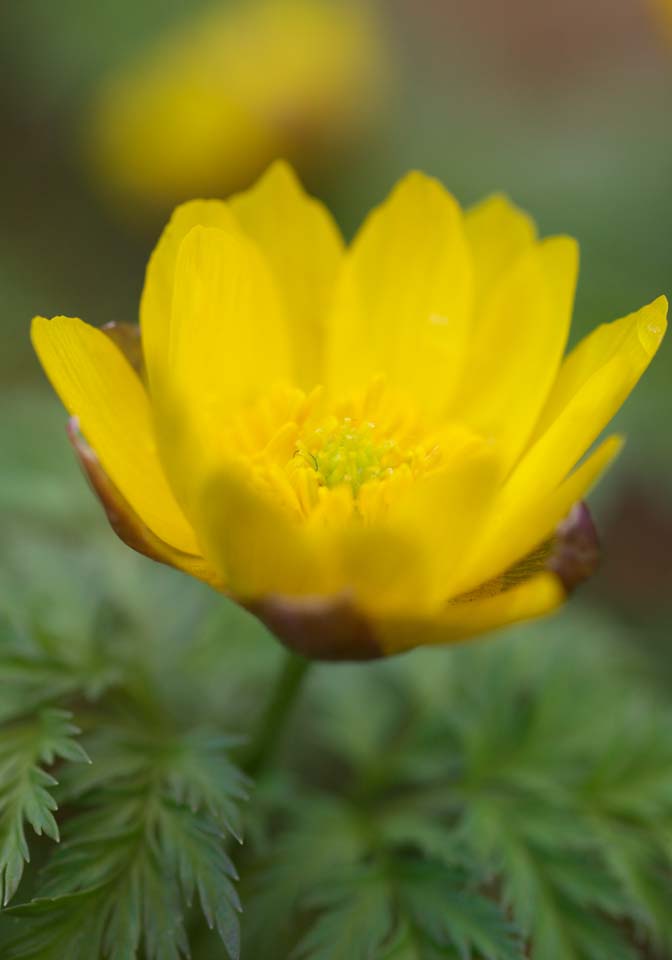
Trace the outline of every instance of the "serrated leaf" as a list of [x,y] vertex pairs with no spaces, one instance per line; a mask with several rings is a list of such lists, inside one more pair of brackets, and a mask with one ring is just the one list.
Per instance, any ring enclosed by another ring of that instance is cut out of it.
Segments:
[[[225,828],[206,803],[199,785],[189,793],[190,805],[176,799],[172,760],[191,746],[189,738],[146,729],[137,730],[132,722],[119,726],[109,725],[104,734],[91,739],[94,768],[69,773],[66,795],[76,802],[78,812],[66,822],[63,842],[46,869],[38,900],[11,910],[13,916],[23,918],[20,929],[6,949],[6,959],[43,956],[63,960],[88,960],[92,955],[104,960],[180,960],[190,955],[184,915],[196,898],[207,921],[216,929],[232,960],[239,957],[238,897],[232,882],[237,873],[224,848]],[[243,777],[224,755],[228,739],[209,734],[210,756],[218,772],[214,775],[224,792],[227,782],[222,771],[230,771],[231,795],[223,799],[230,804],[238,793]],[[86,903],[85,918],[74,924],[70,914],[79,910]]]
[[440,948],[454,947],[462,960],[468,960],[475,953],[487,960],[520,960],[524,955],[514,927],[504,916],[497,904],[468,887],[468,881],[463,871],[452,869],[441,862],[414,858],[401,862],[396,871],[400,905],[415,927],[421,930],[430,942]]
[[384,875],[374,868],[362,868],[351,871],[346,880],[332,880],[320,895],[314,897],[313,906],[320,910],[319,916],[302,939],[292,956],[298,960],[367,960],[376,957],[392,934],[394,921],[388,887]]
[[88,698],[94,698],[120,679],[120,667],[111,659],[103,660],[92,647],[92,643],[67,643],[31,622],[30,628],[20,631],[6,622],[0,622],[0,675],[3,685],[3,695],[0,704],[0,723],[28,715],[41,708],[69,700],[77,694],[83,694]]
[[372,958],[456,958],[470,960],[475,955],[487,960],[522,960],[524,953],[515,931],[496,903],[469,889],[464,873],[437,861],[401,857],[388,854],[380,862],[354,867],[330,877],[307,901],[307,905],[318,912],[317,918],[302,939],[295,953],[297,960],[340,960],[349,957],[365,960]]
[[15,724],[0,731],[0,898],[5,906],[15,893],[22,877],[24,865],[30,858],[25,829],[27,823],[39,837],[43,834],[58,842],[59,832],[54,814],[58,806],[51,791],[58,781],[42,767],[52,765],[57,758],[73,762],[87,762],[88,758],[81,745],[73,739],[79,732],[70,721],[71,715],[65,711],[44,709],[34,719]]
[[292,927],[304,899],[335,872],[356,864],[364,854],[366,845],[356,813],[352,808],[336,799],[318,794],[306,796],[299,808],[297,818],[283,834],[276,838],[272,856],[266,859],[253,877],[246,899],[244,938],[245,951],[251,956],[271,956],[274,950],[280,953],[289,951]]
[[203,914],[209,927],[217,931],[230,957],[238,957],[240,953],[240,930],[237,914],[242,910],[238,894],[232,882],[238,879],[234,865],[224,850],[221,830],[205,816],[194,814],[193,810],[165,804],[162,811],[158,834],[162,861],[172,874],[178,878],[183,899],[190,904],[197,893]]
[[247,777],[229,760],[229,751],[244,742],[240,737],[225,735],[202,729],[198,729],[190,732],[177,743],[170,758],[167,770],[167,781],[177,801],[185,804],[193,810],[204,809],[240,841],[242,837],[242,827],[239,814],[239,803],[247,799],[249,784]]

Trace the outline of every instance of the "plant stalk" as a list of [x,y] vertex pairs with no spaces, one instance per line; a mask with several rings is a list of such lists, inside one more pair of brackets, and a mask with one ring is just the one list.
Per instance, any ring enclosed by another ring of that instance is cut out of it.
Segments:
[[292,653],[287,653],[274,685],[270,698],[261,716],[257,730],[242,761],[243,770],[254,779],[265,769],[277,750],[293,707],[299,694],[311,662]]

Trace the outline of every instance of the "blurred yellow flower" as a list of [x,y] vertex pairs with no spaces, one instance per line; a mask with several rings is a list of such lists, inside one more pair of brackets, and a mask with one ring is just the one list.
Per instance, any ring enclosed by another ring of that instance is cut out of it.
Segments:
[[305,194],[288,166],[277,162],[254,188],[225,202],[195,201],[178,207],[150,259],[140,311],[141,348],[133,326],[100,330],[71,318],[35,319],[32,340],[48,376],[73,417],[73,442],[116,530],[133,548],[200,578],[244,603],[289,644],[309,656],[367,658],[427,643],[449,642],[552,610],[593,565],[594,539],[588,512],[576,506],[621,445],[613,436],[575,466],[625,399],[659,347],[666,325],[666,298],[594,331],[564,359],[577,274],[577,245],[565,235],[539,240],[529,217],[498,195],[465,212],[437,180],[410,173],[368,218],[348,251],[325,207]]
[[672,40],[672,0],[651,0],[656,13],[661,21],[663,27],[666,32],[669,39]]
[[368,4],[353,0],[239,0],[234,4],[218,4],[198,19],[174,31],[141,59],[108,79],[95,106],[89,134],[94,164],[103,182],[122,198],[160,209],[197,195],[225,192],[247,186],[277,156],[288,156],[296,163],[323,162],[362,132],[382,94],[386,73],[380,27]]

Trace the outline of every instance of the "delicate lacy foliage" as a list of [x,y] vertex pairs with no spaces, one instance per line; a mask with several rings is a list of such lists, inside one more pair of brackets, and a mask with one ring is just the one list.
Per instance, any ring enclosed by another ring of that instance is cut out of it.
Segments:
[[316,960],[364,960],[372,956],[391,958],[433,955],[437,957],[471,957],[475,952],[487,959],[518,960],[523,956],[519,942],[496,904],[469,889],[467,876],[437,861],[396,857],[388,859],[384,865],[367,865],[354,870],[342,877],[334,876],[324,888],[306,902],[307,907],[318,910],[318,916],[298,947],[295,957]]
[[[39,627],[15,629],[5,623],[0,646],[0,672],[3,695],[0,736],[0,852],[6,900],[16,891],[28,851],[23,825],[28,822],[36,831],[58,840],[54,777],[44,769],[60,759],[57,798],[65,816],[60,828],[64,837],[42,873],[27,878],[36,899],[7,909],[0,923],[0,953],[4,960],[27,958],[43,960],[132,960],[176,960],[189,955],[189,932],[198,914],[221,937],[222,949],[231,957],[239,956],[238,897],[233,884],[237,874],[225,849],[226,838],[242,836],[239,806],[246,795],[246,781],[228,755],[241,741],[195,722],[185,727],[179,716],[177,698],[160,694],[161,683],[150,640],[132,656],[128,651],[139,623],[104,604],[95,611],[87,634],[71,645]],[[76,701],[82,714],[90,766],[72,763],[88,756],[72,736],[76,731],[67,713],[52,704]],[[163,623],[167,641],[162,664],[169,674],[172,670],[170,635]]]
[[5,906],[16,891],[24,869],[24,864],[30,857],[25,831],[26,824],[30,825],[38,836],[43,834],[58,842],[59,832],[54,816],[57,805],[51,791],[58,781],[44,768],[52,766],[57,758],[70,761],[87,760],[86,753],[72,737],[79,732],[69,721],[71,715],[63,711],[45,709],[26,721],[13,724],[0,732],[0,898]]
[[[456,651],[445,660],[432,653],[363,673],[357,669],[321,674],[312,708],[323,718],[314,739],[327,738],[332,765],[346,772],[340,798],[305,797],[270,860],[262,861],[247,900],[246,932],[249,956],[272,956],[269,926],[288,935],[280,955],[310,960],[345,956],[403,960],[451,957],[507,958],[528,955],[540,960],[633,960],[672,947],[672,924],[665,906],[672,893],[672,725],[669,713],[640,699],[631,671],[619,674],[624,652],[600,643],[600,622],[588,617],[582,624],[595,640],[591,653],[572,644],[564,630],[541,651],[526,643],[506,642]],[[523,951],[504,916],[511,916],[526,947]]]
[[[0,956],[5,960],[173,960],[213,960],[240,955],[247,960],[504,960],[631,960],[668,955],[672,945],[669,909],[672,869],[672,715],[652,696],[614,636],[616,626],[580,611],[544,627],[545,637],[512,637],[463,649],[424,652],[378,665],[315,668],[272,775],[263,775],[250,804],[243,804],[247,781],[230,759],[240,740],[216,731],[254,728],[250,705],[263,704],[277,647],[232,607],[215,615],[183,593],[174,601],[170,576],[139,566],[156,617],[145,623],[143,604],[99,605],[77,642],[29,622],[3,634],[0,657],[4,725],[0,730],[2,860],[7,895],[16,889],[29,839],[32,857],[19,892],[0,919]],[[242,879],[242,948],[238,941],[239,915],[232,855]],[[74,710],[90,765],[79,749],[64,707]],[[56,822],[64,838],[58,846],[32,838],[32,830],[56,836]]]
[[[107,688],[120,680],[121,673],[118,657],[111,656],[102,643],[88,642],[80,646],[73,642],[68,648],[42,626],[33,623],[31,631],[20,632],[6,621],[0,620],[0,675],[3,684],[0,702],[0,722],[22,715],[34,708],[82,693],[94,699]],[[110,641],[121,624],[114,623],[115,617],[112,608],[100,609],[93,631],[100,631],[100,639]]]
[[243,777],[227,759],[226,750],[234,744],[231,740],[199,730],[182,736],[139,732],[149,725],[145,717],[129,722],[109,721],[103,733],[91,739],[89,747],[94,764],[84,772],[70,771],[63,793],[78,811],[66,825],[63,844],[51,861],[42,880],[37,901],[10,910],[13,915],[33,922],[21,924],[21,931],[5,948],[9,958],[102,957],[116,959],[137,957],[141,944],[149,960],[176,960],[189,954],[185,915],[187,906],[197,900],[208,925],[217,929],[231,957],[239,956],[238,898],[232,883],[237,873],[224,849],[223,836],[240,828],[236,803],[245,797]]

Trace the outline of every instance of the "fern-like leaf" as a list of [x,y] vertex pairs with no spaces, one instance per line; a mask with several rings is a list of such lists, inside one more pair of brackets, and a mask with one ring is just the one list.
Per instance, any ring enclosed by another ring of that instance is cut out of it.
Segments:
[[467,960],[475,956],[488,960],[523,960],[522,947],[514,929],[495,903],[469,887],[464,874],[437,861],[409,858],[392,854],[384,857],[379,861],[351,868],[340,877],[332,877],[307,901],[307,905],[318,912],[317,918],[301,941],[295,954],[297,960],[381,960],[391,958],[434,960],[441,958],[457,958]]
[[[108,727],[104,735],[91,740],[92,768],[69,776],[65,794],[78,809],[64,829],[64,840],[46,869],[37,900],[6,911],[20,921],[17,932],[4,949],[6,960],[87,960],[94,956],[103,960],[136,960],[140,953],[149,960],[179,960],[190,955],[185,916],[196,896],[206,921],[217,930],[232,960],[239,956],[238,898],[232,882],[237,874],[224,848],[224,825],[209,806],[199,800],[201,787],[189,792],[190,804],[177,799],[173,758],[190,749],[189,736],[154,735],[131,726]],[[242,791],[243,778],[223,751],[224,741],[211,734],[210,744],[219,743],[223,750],[209,753],[224,796],[221,801],[227,811]],[[230,783],[223,775],[230,770]]]
[[86,753],[73,737],[80,732],[70,721],[72,716],[64,711],[45,709],[32,718],[5,728],[0,733],[0,893],[3,905],[7,904],[14,894],[22,877],[24,866],[30,858],[25,826],[29,824],[38,836],[43,834],[57,841],[60,833],[53,812],[58,808],[52,792],[58,781],[44,768],[52,766],[57,759],[79,762],[88,760]]

